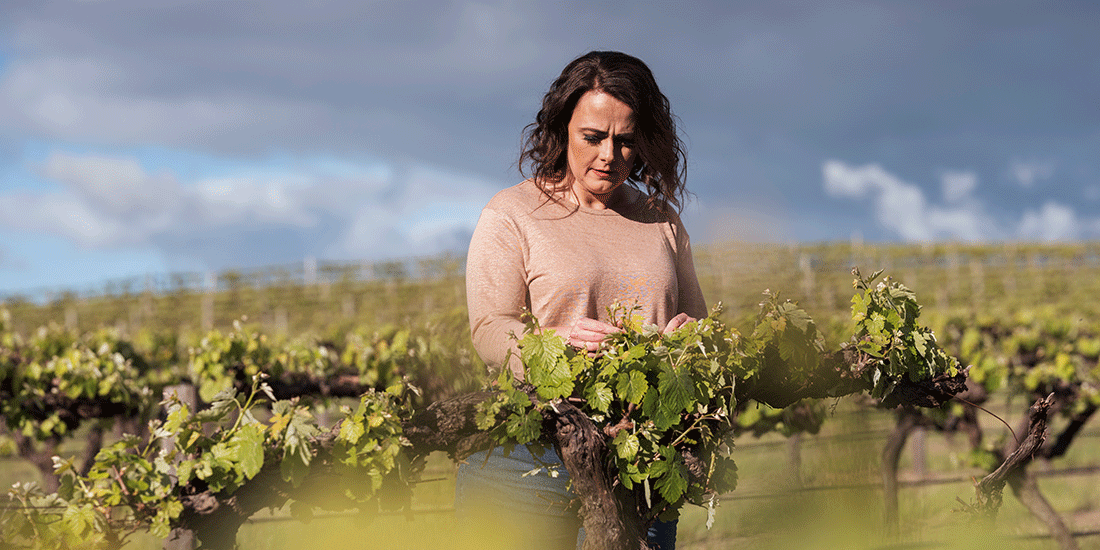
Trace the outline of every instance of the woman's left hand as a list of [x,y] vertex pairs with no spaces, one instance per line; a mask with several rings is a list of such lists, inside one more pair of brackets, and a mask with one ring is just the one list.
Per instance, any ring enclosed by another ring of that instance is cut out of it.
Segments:
[[663,331],[663,333],[668,333],[676,330],[686,324],[698,320],[685,313],[680,313],[669,321]]

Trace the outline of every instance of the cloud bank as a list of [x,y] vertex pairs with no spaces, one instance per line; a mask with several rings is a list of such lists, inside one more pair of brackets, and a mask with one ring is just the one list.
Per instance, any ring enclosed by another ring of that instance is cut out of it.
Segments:
[[[917,242],[948,240],[984,242],[1008,238],[1044,242],[1063,241],[1100,236],[1100,218],[1082,218],[1069,206],[1048,200],[1040,209],[1026,208],[1018,220],[996,218],[988,212],[985,204],[974,195],[978,187],[978,176],[970,171],[945,171],[941,177],[943,204],[933,204],[919,186],[902,180],[877,164],[853,166],[838,160],[827,160],[822,166],[824,189],[830,197],[848,199],[871,199],[870,212],[878,226],[904,241]],[[1034,182],[1033,176],[1027,176],[1023,179]]]
[[40,167],[41,176],[58,184],[59,190],[47,193],[6,193],[0,205],[0,227],[61,236],[88,248],[104,249],[148,246],[216,268],[296,261],[306,257],[369,259],[406,256],[411,249],[422,255],[464,249],[481,208],[500,186],[479,179],[415,165],[399,171],[378,167],[311,162],[295,169],[233,174],[185,183],[172,173],[148,173],[136,159],[125,157],[81,156],[55,152]]

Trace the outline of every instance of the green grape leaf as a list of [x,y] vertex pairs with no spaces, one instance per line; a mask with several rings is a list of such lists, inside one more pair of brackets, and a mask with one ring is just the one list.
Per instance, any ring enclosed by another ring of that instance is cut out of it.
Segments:
[[807,313],[792,302],[786,302],[779,307],[782,313],[795,328],[804,333],[808,333],[813,326],[813,320]]
[[658,460],[650,464],[648,471],[649,479],[657,479],[666,474],[669,469],[670,462],[666,460]]
[[506,425],[508,435],[518,444],[525,444],[537,439],[541,435],[542,416],[537,410],[532,409],[525,414],[519,414],[511,416]]
[[359,420],[362,420],[358,415],[355,417],[348,417],[341,425],[339,433],[339,439],[354,446],[364,434],[365,429]]
[[660,395],[660,404],[666,415],[676,415],[693,407],[696,402],[695,384],[687,368],[676,369],[671,367],[667,367],[662,369],[658,377],[658,388]]
[[619,431],[612,443],[616,450],[617,456],[624,461],[633,461],[637,455],[640,447],[639,441],[637,436],[629,431],[624,429]]
[[711,474],[709,486],[717,494],[727,493],[736,489],[738,481],[738,470],[735,461],[726,457],[716,457],[715,463]]
[[653,422],[656,429],[660,431],[665,431],[675,425],[681,420],[681,416],[678,411],[674,411],[671,407],[663,406],[660,399],[657,390],[646,394],[642,404],[644,414]]
[[216,422],[222,420],[230,412],[239,408],[236,389],[228,388],[220,391],[213,397],[210,406],[194,415],[195,420],[199,422]]
[[264,463],[264,433],[258,425],[250,424],[241,427],[230,441],[235,447],[242,471],[247,479],[255,477],[261,469]]
[[635,345],[637,346],[632,346],[622,355],[621,359],[623,362],[632,361],[636,361],[644,358],[648,352],[644,345]]
[[632,462],[619,462],[619,478],[625,488],[629,490],[633,489],[635,483],[639,483],[648,478],[647,474],[641,472],[636,464]]
[[542,399],[551,399],[570,396],[573,389],[573,374],[564,354],[566,348],[564,339],[550,331],[540,333],[530,332],[524,336],[520,342],[521,355],[525,368],[525,376],[528,382],[532,384]]
[[552,365],[558,362],[559,357],[564,353],[566,345],[563,337],[557,335],[552,331],[547,331],[540,333],[530,332],[524,335],[519,344],[523,363],[529,369],[544,369],[553,368]]
[[569,363],[562,357],[535,363],[528,367],[526,373],[527,381],[534,385],[540,397],[544,399],[552,399],[570,396],[574,388],[572,373],[569,367]]
[[620,373],[616,388],[616,393],[625,401],[636,404],[640,404],[648,391],[649,385],[643,373],[637,370],[633,370],[628,373]]
[[920,331],[914,331],[912,335],[913,337],[914,348],[920,357],[928,357],[928,342],[931,338],[926,338]]
[[688,484],[685,469],[678,461],[676,462],[669,461],[667,471],[656,481],[656,488],[658,492],[666,502],[674,503],[682,497],[687,490]]
[[602,413],[607,413],[613,398],[613,392],[604,382],[597,382],[587,387],[585,397],[588,401],[589,406]]

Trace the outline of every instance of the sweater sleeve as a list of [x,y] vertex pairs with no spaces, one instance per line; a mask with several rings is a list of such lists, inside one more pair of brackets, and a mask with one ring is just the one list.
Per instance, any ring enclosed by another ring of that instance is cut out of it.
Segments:
[[707,316],[709,312],[698,279],[694,264],[692,250],[689,237],[686,230],[678,218],[673,222],[676,229],[677,245],[677,257],[676,261],[678,294],[678,313],[683,312],[698,320]]
[[487,206],[482,212],[472,236],[467,258],[466,273],[467,299],[472,339],[476,351],[492,372],[497,372],[506,364],[516,372],[517,377],[522,377],[522,364],[518,358],[518,352],[511,333],[521,337],[526,328],[521,319],[523,310],[528,304],[525,268],[526,253],[521,232],[513,219]]

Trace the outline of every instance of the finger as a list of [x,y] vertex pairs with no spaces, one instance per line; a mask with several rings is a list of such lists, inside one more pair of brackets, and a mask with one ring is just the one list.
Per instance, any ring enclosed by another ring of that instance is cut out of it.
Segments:
[[675,330],[687,324],[697,320],[684,313],[680,313],[671,319],[667,324],[663,332],[667,333]]
[[684,314],[680,313],[669,320],[665,327],[663,332],[667,333],[672,331],[676,329],[683,324],[683,318]]
[[591,331],[578,329],[574,328],[569,334],[567,339],[567,343],[578,348],[585,348],[591,343],[598,343],[602,341],[604,337],[603,334]]
[[592,319],[581,319],[574,324],[570,332],[570,338],[578,339],[584,341],[601,341],[608,335],[620,332],[618,327]]
[[598,340],[590,340],[570,339],[567,343],[571,346],[578,349],[582,349],[589,352],[594,352],[600,349],[602,345],[602,341]]
[[585,342],[602,342],[608,335],[607,333],[583,330],[579,330],[571,334],[571,339],[573,340]]
[[580,318],[574,325],[574,330],[581,330],[605,335],[615,333],[621,331],[621,328],[605,322],[589,318]]

